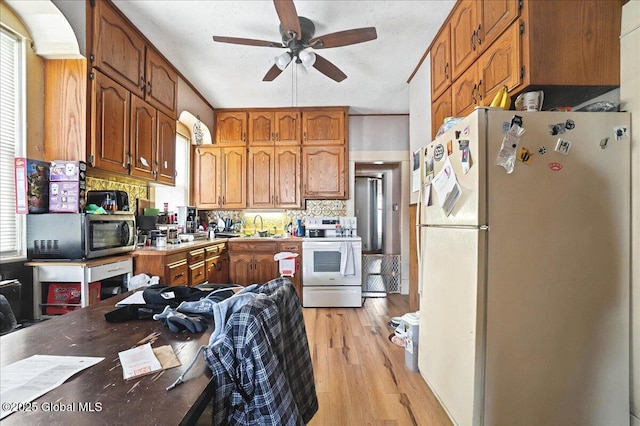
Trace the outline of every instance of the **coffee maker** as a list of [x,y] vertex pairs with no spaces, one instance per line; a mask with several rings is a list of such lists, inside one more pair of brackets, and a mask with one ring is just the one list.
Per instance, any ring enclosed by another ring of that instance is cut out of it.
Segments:
[[182,232],[191,234],[195,233],[198,229],[198,219],[196,207],[188,206],[178,206],[177,209],[178,228],[182,228]]

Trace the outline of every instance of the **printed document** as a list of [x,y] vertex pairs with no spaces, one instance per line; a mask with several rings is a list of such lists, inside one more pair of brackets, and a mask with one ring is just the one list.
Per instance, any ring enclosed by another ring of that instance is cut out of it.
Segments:
[[36,399],[62,384],[73,375],[102,361],[103,357],[54,356],[44,355],[34,355],[30,357],[5,366],[0,369],[0,399],[2,407],[0,419],[4,418],[16,410],[19,405],[30,402]]

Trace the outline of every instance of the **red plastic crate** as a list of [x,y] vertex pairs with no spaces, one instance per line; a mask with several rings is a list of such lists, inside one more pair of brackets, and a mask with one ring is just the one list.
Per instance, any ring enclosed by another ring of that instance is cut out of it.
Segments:
[[[47,304],[81,304],[81,283],[49,283],[48,288]],[[89,290],[88,304],[91,305],[100,301],[101,286],[101,282],[93,282],[88,284]],[[46,315],[64,314],[80,307],[79,306],[46,306]]]

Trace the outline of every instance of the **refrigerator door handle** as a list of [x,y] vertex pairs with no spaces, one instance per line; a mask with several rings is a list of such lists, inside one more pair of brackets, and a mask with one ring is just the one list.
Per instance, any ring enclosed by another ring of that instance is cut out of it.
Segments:
[[445,225],[425,224],[420,224],[419,227],[435,228],[458,229],[474,230],[489,231],[489,225],[471,226],[473,225]]

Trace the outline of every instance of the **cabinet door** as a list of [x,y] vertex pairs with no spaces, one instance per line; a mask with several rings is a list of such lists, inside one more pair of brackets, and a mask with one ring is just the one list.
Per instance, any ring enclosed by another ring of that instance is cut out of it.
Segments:
[[298,253],[298,257],[296,259],[296,268],[293,277],[287,277],[294,285],[297,295],[302,302],[302,277],[301,273],[302,257],[302,248],[300,242],[287,242],[285,243],[279,243],[278,250],[280,252],[285,252]]
[[253,255],[249,254],[235,254],[230,258],[229,267],[229,279],[231,283],[237,284],[245,286],[254,283],[253,278],[254,274],[253,261]]
[[128,174],[129,162],[129,128],[131,95],[129,91],[98,71],[94,71],[94,79],[92,83],[91,120],[91,154],[93,158],[92,166],[102,170],[123,174]]
[[216,115],[216,127],[215,131],[216,139],[216,144],[224,146],[231,146],[246,145],[247,114],[244,112],[218,112]]
[[447,89],[451,83],[450,51],[451,47],[450,36],[450,26],[447,21],[443,27],[441,32],[435,40],[431,49],[431,87],[432,99],[435,99]]
[[336,146],[327,146],[323,147],[307,147],[303,148],[303,198],[320,199],[342,199],[346,198],[345,187],[346,189],[345,180],[346,169],[345,160],[345,148]]
[[344,145],[345,141],[345,134],[344,130],[345,122],[345,113],[342,111],[315,111],[313,112],[304,112],[302,116],[303,120],[303,144],[308,145]]
[[246,148],[242,147],[230,147],[228,148],[221,148],[222,154],[222,186],[221,191],[223,207],[229,209],[241,209],[246,208],[246,187],[247,177]]
[[275,278],[279,277],[278,266],[277,262],[273,258],[275,253],[270,253],[266,254],[254,254],[254,283],[258,283],[263,284]]
[[522,63],[520,45],[520,36],[519,27],[516,23],[499,37],[481,56],[477,62],[479,77],[482,82],[481,88],[485,100],[491,100],[497,91],[504,86],[507,86],[510,91],[519,86],[522,82],[520,71]]
[[275,184],[275,179],[274,172],[275,168],[274,147],[253,147],[249,148],[248,169],[248,189],[247,206],[250,208],[269,208],[274,206],[275,200],[274,188]]
[[229,268],[228,261],[228,253],[223,254],[206,260],[206,268],[207,280],[209,283],[220,284],[225,284],[229,282],[228,272]]
[[519,0],[492,0],[479,2],[478,6],[480,15],[480,22],[481,22],[477,36],[478,41],[483,47],[488,46],[519,16]]
[[437,99],[432,103],[432,138],[436,138],[435,137],[440,127],[444,122],[445,118],[453,116],[452,115],[451,88],[449,88]]
[[221,175],[221,163],[220,148],[210,145],[205,146],[200,146],[195,149],[193,159],[193,186],[192,199],[196,207],[203,209],[216,209],[221,207],[220,181]]
[[248,145],[273,145],[275,140],[274,119],[274,112],[249,112],[249,132]]
[[302,208],[301,189],[301,148],[298,146],[287,146],[285,147],[275,147],[275,154],[274,192],[275,196],[275,207],[282,208]]
[[226,252],[220,255],[220,259],[218,263],[219,268],[218,271],[218,282],[223,283],[230,283],[229,274],[229,254]]
[[452,75],[453,80],[457,79],[474,60],[476,59],[479,47],[475,36],[478,23],[476,5],[476,0],[462,0],[457,4],[450,20],[451,30],[451,53]]
[[156,181],[171,185],[175,185],[175,171],[176,121],[158,110],[157,116],[158,120],[157,143],[157,170]]
[[465,71],[451,86],[452,106],[452,115],[456,117],[463,117],[471,113],[476,106],[480,105],[480,101],[478,87],[477,68],[475,63]]
[[291,111],[292,112],[275,112],[275,140],[277,145],[300,145],[301,141],[300,133],[301,129],[300,113]]
[[147,179],[154,179],[156,170],[154,165],[157,161],[157,148],[156,143],[157,121],[157,117],[155,108],[136,96],[132,96],[131,103],[131,118],[130,141],[131,156],[132,162],[130,170],[130,175]]
[[166,114],[173,119],[177,119],[177,95],[178,79],[177,74],[173,67],[168,63],[153,49],[147,47],[146,54],[146,89],[145,100],[153,106]]
[[113,8],[106,1],[97,1],[93,10],[94,16],[92,53],[95,59],[92,65],[96,67],[132,92],[141,97],[144,97],[145,82],[144,78],[145,68],[145,44],[143,40]]

